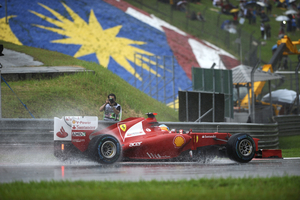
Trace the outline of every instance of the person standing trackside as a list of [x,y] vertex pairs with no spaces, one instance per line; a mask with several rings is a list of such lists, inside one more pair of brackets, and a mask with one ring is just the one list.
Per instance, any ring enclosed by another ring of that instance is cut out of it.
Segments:
[[261,23],[260,28],[261,34],[261,38],[264,39],[265,37],[265,27],[264,23]]
[[100,112],[104,111],[104,118],[102,119],[109,121],[117,121],[121,120],[122,111],[121,106],[121,105],[116,102],[116,98],[115,94],[109,94],[107,100],[106,98],[106,102],[101,106],[99,110]]

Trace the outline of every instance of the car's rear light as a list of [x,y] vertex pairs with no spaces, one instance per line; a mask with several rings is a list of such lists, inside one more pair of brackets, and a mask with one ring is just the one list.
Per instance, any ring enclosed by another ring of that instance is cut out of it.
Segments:
[[64,166],[61,166],[61,173],[63,179],[64,177]]

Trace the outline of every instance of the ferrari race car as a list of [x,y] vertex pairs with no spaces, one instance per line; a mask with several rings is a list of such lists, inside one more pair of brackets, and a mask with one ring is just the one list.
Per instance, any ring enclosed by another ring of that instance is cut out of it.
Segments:
[[60,119],[55,117],[54,120],[54,156],[65,159],[75,152],[84,153],[93,159],[103,164],[111,164],[123,160],[149,161],[153,160],[158,161],[204,161],[208,159],[212,156],[227,157],[239,163],[246,163],[252,160],[258,154],[258,140],[245,133],[241,133],[232,135],[228,133],[193,133],[192,130],[184,131],[169,130],[167,126],[160,126],[155,117],[156,113],[147,113],[148,117],[128,118],[101,130],[97,130],[98,126],[98,117],[92,116],[67,116]]

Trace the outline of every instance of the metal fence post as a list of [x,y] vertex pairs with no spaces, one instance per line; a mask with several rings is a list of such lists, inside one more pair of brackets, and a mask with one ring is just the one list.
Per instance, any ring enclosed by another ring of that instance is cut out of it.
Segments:
[[[156,54],[155,58],[156,62],[156,75],[155,73],[156,79],[156,85],[155,83],[156,87],[156,92],[158,96],[158,59]],[[158,97],[157,98],[158,100]]]
[[198,93],[199,102],[198,109],[199,107],[198,112],[199,122],[201,122],[201,92]]
[[186,29],[189,30],[189,17],[187,17],[190,15],[189,8],[189,4],[187,4],[187,14],[188,16],[186,16]]
[[134,77],[134,83],[135,87],[137,87],[136,82],[136,54],[134,54],[134,70],[135,68]]
[[143,57],[145,56],[141,55],[141,77],[142,81],[141,86],[141,90],[145,89],[144,88],[144,84],[143,77],[144,71],[143,67],[144,63]]
[[175,111],[175,102],[176,98],[175,89],[175,69],[174,60],[174,56],[172,56],[172,64],[173,72],[172,76],[173,84],[173,103],[174,101],[173,107]]
[[297,114],[299,114],[299,108],[300,110],[299,105],[299,78],[298,73],[300,66],[300,55],[298,55],[298,64],[295,70],[296,80],[296,96],[297,110]]
[[7,0],[5,0],[5,19],[7,25],[8,23],[7,10]]
[[221,14],[220,13],[217,17],[217,23],[216,27],[219,27],[219,23]]
[[0,62],[0,120],[2,117],[2,106],[1,102],[2,104],[1,100],[2,96],[1,95],[1,82],[2,80],[1,75],[1,71],[2,65]]
[[172,24],[173,12],[173,8],[171,4],[170,9],[170,21]]
[[[148,75],[149,83],[149,96],[152,96],[152,94],[151,91],[152,93],[151,87],[152,89],[151,82],[151,67],[150,63],[151,65],[150,60],[150,55],[148,55],[149,65],[149,69],[148,67],[149,71]],[[145,89],[146,91],[146,88]]]
[[[250,53],[252,50],[252,45],[253,39],[253,35],[255,31],[254,31],[250,34],[250,38],[249,47]],[[251,59],[250,57],[249,59]]]
[[189,115],[188,108],[188,91],[186,91],[186,119],[187,123],[189,120],[188,113]]
[[[166,85],[166,81],[165,78],[166,80],[165,69],[165,56],[163,56],[163,64],[164,68],[163,73],[163,80],[164,86]],[[164,87],[164,99],[164,103],[166,103],[166,87]]]

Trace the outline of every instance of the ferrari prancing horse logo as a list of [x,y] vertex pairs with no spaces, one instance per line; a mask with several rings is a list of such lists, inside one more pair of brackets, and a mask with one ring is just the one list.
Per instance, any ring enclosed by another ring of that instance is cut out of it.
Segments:
[[120,128],[124,133],[126,130],[126,124],[121,124],[120,127]]

